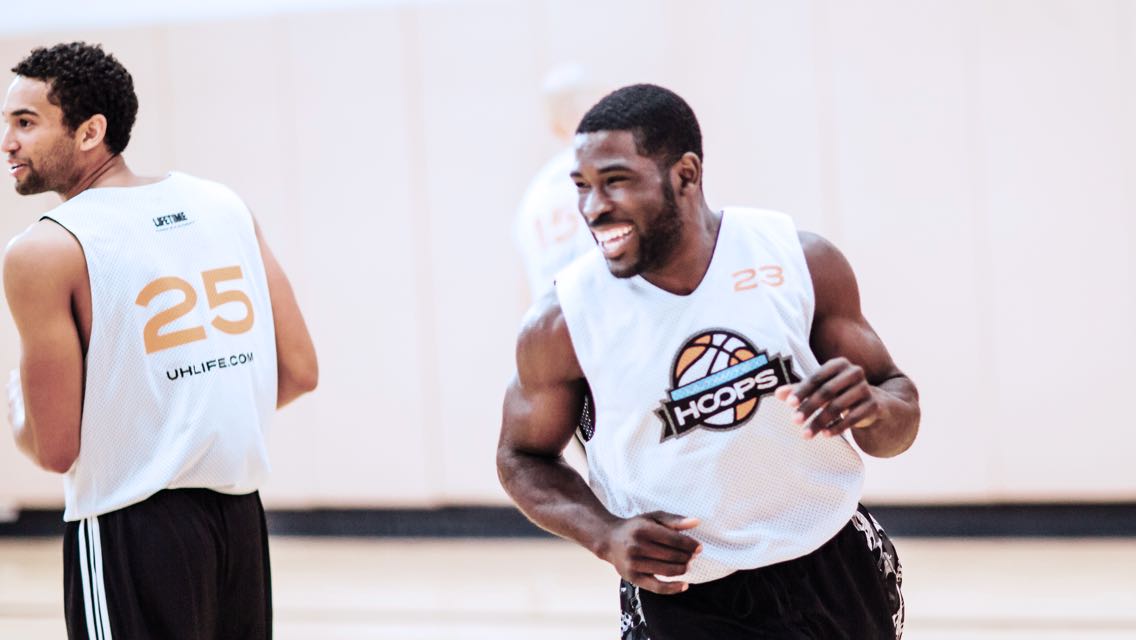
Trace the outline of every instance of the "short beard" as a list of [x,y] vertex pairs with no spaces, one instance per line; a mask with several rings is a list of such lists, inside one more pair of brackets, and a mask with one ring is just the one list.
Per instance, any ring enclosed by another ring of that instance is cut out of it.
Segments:
[[662,188],[663,204],[649,228],[643,230],[640,236],[638,261],[627,269],[611,273],[618,278],[629,278],[657,268],[665,264],[678,246],[683,226],[683,222],[671,183],[664,177]]
[[16,182],[15,189],[19,195],[34,195],[47,192],[65,193],[77,179],[71,147],[71,141],[66,138],[62,138],[41,157],[42,168],[38,166],[28,165],[28,172],[24,180]]
[[34,195],[46,192],[50,189],[40,173],[34,171],[29,167],[28,174],[23,181],[16,182],[15,187],[17,194],[22,195]]

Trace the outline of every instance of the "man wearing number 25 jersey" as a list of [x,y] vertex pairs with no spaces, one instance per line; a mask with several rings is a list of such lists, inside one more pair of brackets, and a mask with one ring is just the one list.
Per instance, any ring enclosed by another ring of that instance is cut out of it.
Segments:
[[56,192],[64,201],[9,244],[4,260],[4,289],[20,336],[21,360],[9,386],[9,414],[19,447],[40,466],[65,475],[65,611],[70,639],[147,638],[208,640],[270,638],[272,623],[267,536],[258,490],[268,471],[264,433],[273,411],[317,385],[316,353],[289,284],[242,201],[227,187],[179,173],[149,179],[132,173],[122,158],[138,108],[130,75],[114,57],[84,42],[37,49],[17,65],[3,108],[3,147],[18,194]]

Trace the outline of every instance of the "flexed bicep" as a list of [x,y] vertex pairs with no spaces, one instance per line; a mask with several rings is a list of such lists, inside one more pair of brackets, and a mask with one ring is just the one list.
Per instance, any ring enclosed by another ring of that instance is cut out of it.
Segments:
[[516,353],[517,371],[505,392],[500,446],[538,455],[559,456],[574,435],[585,400],[586,385],[553,293],[535,304],[533,311],[526,317],[525,325],[518,339]]

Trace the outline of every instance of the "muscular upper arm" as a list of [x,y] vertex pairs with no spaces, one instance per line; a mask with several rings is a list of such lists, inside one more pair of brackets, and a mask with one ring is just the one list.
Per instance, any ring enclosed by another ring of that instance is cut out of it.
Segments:
[[21,351],[20,369],[26,416],[26,428],[30,430],[37,462],[45,468],[59,472],[68,470],[78,456],[83,392],[83,359],[82,344],[73,306],[77,287],[86,286],[87,274],[85,259],[78,243],[67,231],[50,221],[40,221],[10,244],[4,256],[4,288],[9,307],[19,334]]
[[851,267],[844,255],[830,242],[818,235],[800,231],[800,238],[814,286],[815,306],[810,342],[813,351],[820,363],[836,357],[844,357],[863,368],[869,383],[876,385],[888,379],[903,375],[896,366],[883,342],[862,314],[857,282]]
[[570,441],[576,429],[585,393],[583,374],[572,346],[565,321],[553,291],[536,303],[527,316],[517,342],[517,373],[510,383],[505,396],[500,447],[504,451],[551,457],[559,456]]

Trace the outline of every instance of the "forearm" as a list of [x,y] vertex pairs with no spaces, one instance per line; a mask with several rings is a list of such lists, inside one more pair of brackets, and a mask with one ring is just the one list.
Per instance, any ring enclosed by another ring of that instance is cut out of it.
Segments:
[[498,474],[503,487],[525,515],[538,526],[558,536],[572,540],[603,558],[605,553],[606,533],[621,519],[610,513],[600,502],[582,477],[559,456],[552,458],[512,451],[501,451],[498,456]]
[[277,399],[277,409],[281,408],[303,395],[314,390],[318,383],[318,361],[309,334],[300,317],[299,328],[286,337],[277,331],[277,376],[278,380]]
[[875,457],[888,458],[901,454],[911,446],[917,434],[921,415],[916,387],[908,377],[900,375],[886,380],[872,387],[872,393],[879,407],[879,418],[870,425],[861,428],[853,427],[852,432],[857,443],[864,452]]
[[316,384],[314,375],[303,378],[299,378],[289,375],[282,370],[278,374],[277,409],[282,408],[299,397],[315,389]]

